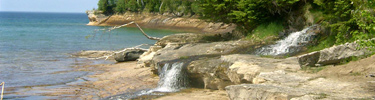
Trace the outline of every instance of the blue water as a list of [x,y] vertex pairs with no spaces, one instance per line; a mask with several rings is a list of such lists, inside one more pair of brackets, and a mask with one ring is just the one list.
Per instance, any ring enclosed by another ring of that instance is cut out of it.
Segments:
[[[146,43],[151,44],[155,43],[155,41],[146,39],[137,28],[125,28],[117,29],[110,32],[93,31],[97,29],[102,29],[106,27],[90,26],[86,26],[88,19],[86,14],[82,13],[40,13],[18,12],[0,12],[0,82],[5,82],[7,87],[15,87],[36,86],[62,84],[76,80],[77,77],[81,77],[87,74],[87,72],[74,71],[74,67],[80,65],[84,60],[77,58],[73,58],[68,54],[84,50],[117,50]],[[160,37],[171,34],[176,33],[172,31],[162,30],[144,29],[150,36]]]

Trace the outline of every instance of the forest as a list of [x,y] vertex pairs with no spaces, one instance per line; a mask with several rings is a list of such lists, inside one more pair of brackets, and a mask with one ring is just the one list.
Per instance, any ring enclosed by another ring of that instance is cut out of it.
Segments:
[[[253,29],[254,30],[261,26],[266,26],[263,30],[274,30],[267,27],[271,24],[277,23],[277,26],[285,27],[289,25],[288,21],[295,16],[313,16],[314,20],[314,24],[318,24],[322,26],[327,30],[317,39],[318,45],[313,48],[320,49],[325,48],[336,44],[340,44],[348,42],[352,42],[358,40],[367,40],[375,37],[375,1],[371,0],[100,0],[98,3],[98,9],[109,15],[112,14],[119,14],[127,12],[140,12],[161,13],[159,14],[169,13],[175,15],[176,17],[197,15],[202,19],[213,22],[217,22],[234,23],[238,25],[238,29],[242,31],[244,35],[254,34]],[[362,46],[371,47],[375,46],[374,41],[366,41],[361,43]],[[308,15],[305,13],[309,11]]]

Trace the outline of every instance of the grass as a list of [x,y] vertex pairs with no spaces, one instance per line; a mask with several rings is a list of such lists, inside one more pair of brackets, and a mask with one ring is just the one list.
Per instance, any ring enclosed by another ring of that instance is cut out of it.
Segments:
[[352,76],[359,76],[363,74],[359,72],[358,72],[354,72],[349,74]]
[[191,57],[187,56],[181,56],[180,59],[189,59]]
[[317,44],[319,45],[309,46],[307,51],[310,52],[317,51],[330,47],[334,45],[335,41],[336,41],[334,36],[329,36],[331,37],[323,37],[318,41],[321,41]]
[[246,36],[247,41],[248,40],[252,40],[259,41],[267,40],[267,38],[275,38],[275,40],[278,36],[278,33],[282,31],[284,27],[283,26],[281,23],[273,22],[266,24],[262,24],[258,26],[258,27],[254,29],[252,33]]
[[318,94],[318,97],[313,98],[315,99],[322,99],[327,98],[328,94],[322,93]]
[[344,59],[339,63],[340,65],[345,64],[346,64],[352,61],[356,61],[360,59],[367,58],[364,56],[362,57],[352,56],[351,57]]

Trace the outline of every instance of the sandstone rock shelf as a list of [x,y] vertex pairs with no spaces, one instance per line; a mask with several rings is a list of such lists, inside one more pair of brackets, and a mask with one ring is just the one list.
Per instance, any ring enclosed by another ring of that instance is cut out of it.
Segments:
[[169,15],[163,15],[152,13],[134,13],[128,12],[124,14],[119,14],[107,16],[103,14],[97,13],[94,12],[96,11],[86,11],[87,14],[90,22],[86,25],[101,26],[116,26],[128,23],[134,21],[144,28],[170,29],[174,30],[178,29],[179,30],[191,32],[198,32],[219,33],[224,33],[231,32],[236,28],[236,24],[231,24],[217,23],[207,22],[203,20],[193,17],[195,16],[177,17]]

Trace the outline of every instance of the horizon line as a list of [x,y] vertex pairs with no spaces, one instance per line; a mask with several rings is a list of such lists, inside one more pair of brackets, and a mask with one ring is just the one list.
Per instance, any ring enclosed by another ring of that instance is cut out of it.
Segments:
[[86,13],[87,9],[86,11],[80,12],[60,12],[46,11],[0,11],[1,12],[13,12],[26,13]]

